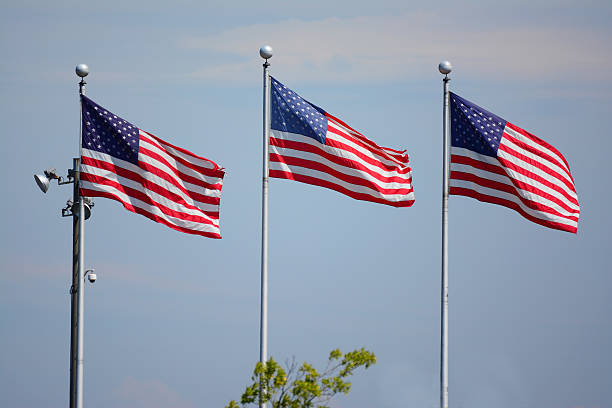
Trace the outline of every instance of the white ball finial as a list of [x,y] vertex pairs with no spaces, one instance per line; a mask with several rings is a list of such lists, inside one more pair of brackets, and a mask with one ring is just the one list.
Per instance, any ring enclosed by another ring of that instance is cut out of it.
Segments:
[[262,46],[259,51],[261,57],[267,60],[273,56],[273,50],[271,46],[267,45],[263,46]]
[[440,61],[438,68],[440,73],[445,75],[449,74],[452,70],[452,66],[450,62],[446,60],[441,62]]
[[83,78],[89,74],[89,69],[87,65],[85,64],[78,64],[75,69],[76,73],[79,77]]

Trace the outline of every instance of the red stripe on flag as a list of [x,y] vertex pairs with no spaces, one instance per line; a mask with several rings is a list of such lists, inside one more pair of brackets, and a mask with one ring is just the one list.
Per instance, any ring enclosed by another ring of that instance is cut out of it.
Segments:
[[414,199],[403,201],[389,201],[361,193],[356,193],[336,184],[316,178],[299,174],[277,170],[270,170],[269,173],[270,177],[287,179],[327,188],[337,191],[352,198],[359,200],[367,201],[389,205],[395,207],[411,207],[414,203]]
[[[271,153],[270,156],[270,161],[284,163],[290,166],[297,166],[326,173],[336,178],[351,184],[366,187],[385,195],[394,194],[408,194],[413,191],[411,187],[409,188],[390,189],[384,188],[373,182],[364,178],[350,175],[338,171],[320,163],[315,161],[302,159],[289,156],[283,156]],[[411,182],[403,180],[402,183],[408,185]]]
[[[139,183],[144,187],[182,205],[190,207],[200,210],[199,208],[187,203],[182,197],[146,179],[140,174],[122,167],[117,166],[112,163],[98,160],[85,156],[82,159],[82,163],[105,170]],[[160,170],[143,162],[139,162],[139,166],[145,171],[156,175],[172,184],[176,188],[196,201],[213,205],[220,205],[220,197],[207,196],[184,188],[179,182]]]
[[[397,151],[392,149],[380,147],[357,132],[354,134],[343,131],[332,126],[328,125],[327,131],[333,133],[342,137],[369,151],[371,153],[382,158],[396,163],[399,165],[406,165],[408,162],[408,155],[403,151]],[[327,119],[330,119],[329,115]]]
[[[525,155],[513,149],[506,145],[504,145],[503,142],[499,145],[499,149],[525,162],[529,165],[538,169],[550,175],[558,180],[569,188],[570,190],[575,192],[573,184],[564,177],[544,164],[540,162],[536,161]],[[497,157],[501,160],[504,159]],[[506,136],[504,133],[504,137]]]
[[[156,160],[168,167],[173,172],[177,178],[181,179],[193,184],[200,185],[209,189],[219,189],[218,184],[208,183],[191,175],[185,173],[178,170],[176,166],[170,163],[161,155],[151,150],[146,148],[141,145],[139,148],[139,154],[148,156],[155,160]],[[195,166],[186,166],[199,173],[211,178],[223,178],[224,172],[217,170],[218,171],[207,170],[207,172],[200,172],[197,168],[199,167],[194,165]]]
[[[142,161],[139,161],[139,167],[154,174],[170,183],[174,186],[193,198],[197,201],[208,204],[219,205],[220,201],[220,197],[217,197],[203,194],[193,190],[189,190],[180,183],[173,177],[160,169]],[[213,184],[214,188],[209,188],[209,190],[220,190],[222,186],[221,183]],[[182,181],[197,185],[187,180],[183,179]],[[205,186],[201,186],[202,188],[206,188]]]
[[[334,155],[319,147],[306,143],[293,141],[271,137],[270,142],[271,145],[294,150],[316,154],[336,164],[346,167],[352,168],[368,174],[382,182],[395,182],[402,183],[411,182],[411,178],[405,178],[397,176],[387,177],[373,171],[354,160],[338,155]],[[391,168],[385,171],[394,172],[399,172],[396,169]],[[402,174],[410,173],[409,167],[406,172]],[[288,157],[287,153],[284,157]]]
[[[553,208],[544,204],[533,201],[522,196],[513,186],[488,179],[469,173],[458,171],[451,171],[451,179],[469,181],[484,187],[508,193],[516,197],[528,208],[545,213],[554,215],[558,217],[563,218],[577,222],[579,217],[563,214]],[[569,212],[574,212],[572,210],[565,207],[563,208]],[[534,195],[543,196],[540,194],[534,194]],[[510,181],[514,182],[517,180],[512,180]]]
[[350,126],[340,119],[328,113],[325,113],[325,116],[340,125],[344,127],[351,132],[356,137],[363,142],[371,146],[376,149],[384,149],[396,153],[401,156],[405,155],[406,150],[398,150],[380,146],[371,140],[367,138],[362,134]]
[[568,174],[571,180],[574,181],[571,175],[571,172],[569,164],[561,153],[556,148],[545,141],[532,134],[521,128],[507,121],[506,126],[520,133],[534,142],[554,152],[564,162],[565,166],[568,171]]
[[[554,190],[558,193],[562,195],[567,202],[579,206],[579,204],[576,198],[572,197],[567,191],[557,184],[555,184],[546,179],[519,166],[505,159],[498,157],[499,162],[500,161],[501,165],[522,175],[529,179],[533,180],[546,186]],[[522,183],[516,179],[512,179],[518,183]]]
[[[327,137],[325,145],[334,148],[352,153],[360,158],[360,159],[385,171],[392,171],[401,174],[405,174],[410,173],[410,169],[407,165],[408,161],[407,157],[405,163],[398,163],[396,160],[386,159],[393,162],[393,165],[387,164],[381,161],[366,155],[353,147],[341,141],[328,138]],[[382,154],[375,154],[381,158]],[[343,136],[346,141],[347,137]]]
[[458,154],[451,154],[451,164],[459,164],[468,165],[477,169],[483,170],[489,172],[507,176],[503,169],[499,165],[495,165],[469,157]]
[[[196,159],[204,161],[210,163],[213,170],[220,170],[224,173],[222,168],[212,161],[208,159],[201,156],[196,155],[193,153],[183,148],[174,145],[166,141],[165,141],[149,132],[139,129],[139,131],[144,133],[148,136],[154,139],[161,144],[162,144],[178,151],[186,155],[188,155]],[[178,157],[175,154],[167,153],[174,157]]]
[[[516,178],[510,176],[503,168],[507,168],[541,184],[554,190],[565,198],[567,202],[551,195],[569,211],[576,211],[569,206],[568,202],[577,205],[579,205],[576,199],[568,194],[560,185],[554,184],[540,176],[502,158],[498,157],[499,165],[495,165],[482,161],[457,154],[451,154],[451,164],[459,164],[468,165],[477,169],[501,175],[507,177],[513,184],[522,189],[530,191],[537,188],[523,182]],[[542,190],[538,190],[545,194]]]
[[473,190],[457,187],[450,187],[450,194],[455,195],[459,195],[471,197],[483,202],[501,205],[514,210],[531,221],[550,228],[567,231],[573,233],[577,233],[577,227],[541,219],[533,216],[527,213],[515,202],[502,199],[501,198],[479,193]]
[[153,207],[157,207],[162,212],[168,216],[191,222],[216,226],[213,222],[211,218],[218,218],[218,212],[211,212],[209,217],[208,213],[196,208],[195,209],[204,215],[200,216],[189,214],[174,210],[152,199],[152,198],[141,191],[126,186],[106,178],[86,173],[81,173],[81,179],[96,184],[112,187],[122,192],[126,195],[139,200]]
[[[556,158],[535,147],[524,142],[512,136],[511,134],[504,132],[503,138],[510,141],[518,147],[523,150],[537,156],[553,164],[562,169],[564,174],[561,176],[567,176],[571,181],[571,176],[564,166],[564,164],[559,162]],[[546,166],[545,162],[542,163]],[[533,159],[529,160],[532,161]]]
[[221,235],[218,233],[194,230],[181,227],[171,223],[164,219],[141,208],[132,206],[132,205],[122,200],[117,196],[111,193],[81,188],[80,191],[83,196],[92,197],[100,197],[109,198],[120,202],[127,210],[144,216],[152,220],[165,225],[171,228],[181,232],[203,236],[216,239],[221,239]]

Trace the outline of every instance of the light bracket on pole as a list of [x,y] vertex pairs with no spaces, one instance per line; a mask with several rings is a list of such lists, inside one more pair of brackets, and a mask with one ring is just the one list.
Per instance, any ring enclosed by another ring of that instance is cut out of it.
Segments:
[[[79,203],[74,203],[73,200],[68,200],[66,203],[66,207],[62,208],[62,217],[67,217],[75,215],[78,217],[79,215]],[[91,210],[95,204],[92,198],[88,197],[81,197],[83,200],[84,209],[85,213],[85,220],[89,219],[91,215]]]
[[68,172],[67,181],[57,174],[55,167],[50,169],[44,170],[43,174],[35,174],[34,178],[38,186],[44,194],[47,192],[49,188],[51,180],[57,180],[58,185],[69,184],[74,182],[74,174],[70,169]]
[[[55,168],[44,170],[43,174],[35,174],[34,178],[38,186],[44,194],[47,192],[50,186],[51,180],[57,180],[58,185],[74,184],[76,177],[76,171],[73,169],[69,169],[66,179],[64,179],[58,175]],[[79,203],[72,200],[67,200],[66,207],[62,208],[61,213],[62,217],[67,217],[75,215],[78,216]],[[85,220],[89,219],[91,215],[91,210],[94,205],[93,199],[86,197],[82,197],[84,204]]]

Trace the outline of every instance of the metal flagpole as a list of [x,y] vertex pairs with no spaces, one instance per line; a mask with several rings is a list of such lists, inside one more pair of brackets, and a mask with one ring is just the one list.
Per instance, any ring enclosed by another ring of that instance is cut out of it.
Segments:
[[[72,284],[70,292],[71,298],[71,333],[70,356],[70,408],[76,408],[77,366],[78,321],[79,300],[77,290],[79,286],[80,252],[80,226],[82,223],[75,211],[72,211],[73,225],[73,259]],[[73,181],[73,205],[79,202],[79,176],[80,158],[73,158],[73,167],[72,171]]]
[[[84,201],[80,193],[80,170],[76,164],[80,162],[82,155],[82,136],[79,131],[79,157],[75,162],[75,184],[74,189],[78,198],[78,213],[73,215],[78,223],[78,265],[76,277],[73,274],[73,287],[76,291],[77,302],[76,321],[77,331],[76,335],[77,339],[76,354],[76,370],[74,396],[75,408],[83,408],[83,330],[84,308],[84,233],[85,216]],[[76,73],[82,79],[79,83],[79,95],[85,95],[85,82],[84,78],[89,72],[88,66],[81,64],[76,67]]]
[[443,79],[443,180],[442,203],[442,265],[441,282],[441,349],[440,372],[440,408],[448,408],[448,294],[449,290],[448,281],[448,208],[449,186],[449,157],[450,153],[449,134],[449,83],[450,79],[447,75],[452,71],[452,66],[449,61],[444,61],[439,64],[439,72],[446,76]]
[[[264,46],[260,48],[260,56],[265,59],[263,66],[263,141],[263,164],[262,187],[262,235],[261,258],[261,297],[260,320],[260,361],[263,365],[267,360],[267,338],[268,280],[268,187],[269,165],[269,140],[270,118],[270,83],[269,64],[268,59],[272,57],[273,51],[270,46]],[[260,395],[259,407],[263,408],[266,404],[262,400]]]

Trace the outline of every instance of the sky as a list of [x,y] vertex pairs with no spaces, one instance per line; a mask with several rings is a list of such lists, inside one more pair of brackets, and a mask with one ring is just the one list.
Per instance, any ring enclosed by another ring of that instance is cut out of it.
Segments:
[[221,241],[180,233],[125,210],[115,201],[96,198],[92,216],[85,224],[86,267],[96,269],[98,282],[85,288],[84,402],[90,408],[161,408],[222,407],[242,394],[259,355],[259,320],[262,111],[262,61],[257,50],[266,43],[274,48],[270,71],[278,80],[381,145],[409,151],[416,198],[415,206],[401,209],[353,200],[336,192],[286,180],[270,180],[269,352],[278,362],[293,358],[322,366],[330,350],[366,347],[377,355],[379,363],[354,377],[352,393],[333,400],[333,408],[418,406],[430,408],[439,406],[440,278],[442,147],[442,78],[436,67],[444,59],[453,63],[450,90],[542,138],[562,152],[571,168],[582,210],[577,235],[537,226],[509,209],[462,197],[451,197],[449,218],[450,322],[449,334],[450,406],[458,408],[610,408],[612,309],[608,300],[612,279],[606,258],[612,221],[606,214],[612,197],[607,169],[612,144],[605,121],[611,116],[612,4],[604,1],[426,2],[400,1],[234,1],[102,1],[3,1],[0,19],[0,119],[3,125],[3,227],[0,234],[0,407],[67,407],[69,386],[71,222],[59,214],[72,192],[70,186],[53,186],[43,196],[31,175],[53,166],[64,175],[78,153],[79,111],[76,63],[88,63],[87,96],[144,130],[212,160],[226,169],[221,208]]

